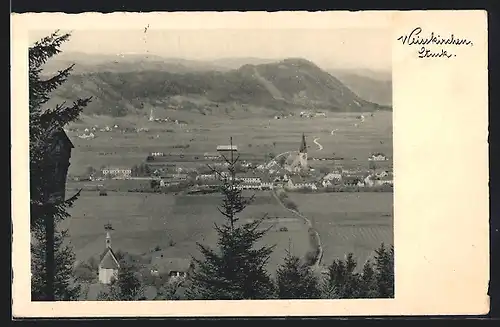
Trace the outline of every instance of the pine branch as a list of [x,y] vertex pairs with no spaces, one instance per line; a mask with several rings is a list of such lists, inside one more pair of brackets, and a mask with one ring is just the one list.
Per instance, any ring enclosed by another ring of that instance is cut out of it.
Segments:
[[57,30],[49,36],[45,37],[38,41],[31,47],[29,49],[29,66],[30,70],[34,70],[46,63],[48,59],[61,52],[60,46],[70,38],[70,32],[59,36],[59,30]]

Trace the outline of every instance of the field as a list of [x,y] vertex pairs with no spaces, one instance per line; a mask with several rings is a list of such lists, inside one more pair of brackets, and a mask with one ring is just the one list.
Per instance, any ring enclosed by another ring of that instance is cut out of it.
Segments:
[[343,259],[345,254],[352,252],[358,261],[358,268],[362,268],[364,263],[383,242],[387,245],[393,244],[393,193],[337,193],[307,194],[289,193],[289,198],[297,204],[300,212],[310,219],[315,229],[319,232],[324,252],[322,264],[329,265],[335,259]]
[[[96,139],[79,139],[76,132],[68,133],[74,144],[69,175],[83,175],[88,167],[112,166],[129,168],[144,161],[149,152],[163,152],[169,154],[172,162],[179,166],[186,167],[201,163],[202,159],[192,159],[207,152],[214,152],[218,144],[228,144],[230,136],[244,158],[263,162],[269,153],[277,154],[298,149],[302,133],[306,134],[309,157],[344,157],[342,165],[368,167],[367,157],[373,152],[381,152],[392,158],[392,112],[379,111],[372,116],[366,113],[363,123],[356,116],[360,114],[330,113],[328,118],[310,118],[290,117],[285,119],[259,118],[234,119],[170,112],[165,116],[186,121],[187,125],[150,122],[144,117],[111,118],[98,116],[87,117],[73,126],[79,129],[118,125],[122,127],[149,128],[148,132],[95,132]],[[198,256],[196,242],[216,246],[214,223],[222,223],[222,217],[217,210],[221,195],[175,195],[117,192],[109,185],[108,197],[100,197],[97,191],[85,191],[72,209],[72,216],[65,224],[69,229],[77,260],[85,260],[102,252],[105,244],[104,225],[109,222],[113,224],[113,248],[146,256],[157,246],[166,252],[168,256],[181,257]],[[301,212],[313,222],[313,227],[319,231],[324,250],[323,263],[328,264],[334,259],[343,257],[347,252],[353,252],[361,265],[382,242],[390,244],[393,238],[392,219],[392,193],[351,193],[299,194],[289,193]],[[311,248],[307,227],[302,221],[286,210],[267,192],[259,192],[255,202],[242,212],[241,220],[257,218],[267,213],[271,218],[263,225],[273,227],[263,240],[262,244],[277,245],[268,268],[272,273],[281,262],[287,249],[291,249],[293,254],[303,257]],[[85,184],[95,184],[90,182],[68,183],[68,194]],[[327,161],[309,161],[312,168],[333,165]],[[285,226],[288,231],[279,231]]]
[[[123,127],[148,128],[148,132],[123,133],[119,132],[93,132],[97,136],[93,139],[79,139],[76,132],[70,132],[69,135],[75,145],[72,155],[69,173],[74,175],[83,174],[89,166],[96,168],[106,165],[130,168],[134,165],[143,162],[148,154],[156,151],[174,154],[191,154],[202,155],[207,152],[215,152],[217,144],[229,144],[229,136],[233,137],[233,143],[238,145],[243,156],[250,157],[257,161],[263,161],[268,153],[277,154],[298,149],[302,132],[307,136],[309,156],[335,156],[345,158],[345,166],[355,165],[368,166],[366,159],[371,152],[381,152],[392,158],[392,112],[379,111],[372,117],[366,113],[364,123],[356,118],[357,114],[329,113],[328,118],[310,118],[290,117],[286,119],[259,118],[231,119],[223,120],[208,116],[198,115],[192,118],[183,114],[182,118],[189,123],[183,126],[172,123],[163,123],[149,122],[145,117],[118,120],[113,118],[88,117],[73,126],[80,128],[91,127],[97,125],[101,128],[107,125],[112,126],[116,123]],[[322,151],[312,140],[316,139],[323,147]],[[187,149],[173,148],[180,145],[184,146],[189,145]],[[175,117],[173,112],[169,117]],[[177,164],[183,164],[177,159]]]
[[[113,225],[112,244],[114,249],[147,256],[147,254],[158,245],[168,256],[188,258],[192,255],[196,257],[199,253],[195,243],[200,242],[211,247],[216,246],[217,236],[214,230],[214,223],[223,224],[223,216],[216,210],[221,201],[221,195],[209,195],[197,196],[181,195],[177,196],[157,194],[109,192],[107,197],[99,197],[97,192],[84,191],[71,210],[72,217],[63,223],[62,228],[68,228],[77,260],[86,260],[101,253],[104,249],[105,243],[104,225],[109,222]],[[254,202],[241,213],[241,221],[263,217],[267,213],[269,218],[262,226],[262,228],[273,226],[260,245],[277,245],[268,267],[270,272],[274,272],[283,259],[286,249],[291,247],[295,255],[304,256],[310,248],[307,229],[303,222],[284,210],[268,192],[260,192],[256,197]],[[286,227],[289,231],[280,231],[280,227]]]

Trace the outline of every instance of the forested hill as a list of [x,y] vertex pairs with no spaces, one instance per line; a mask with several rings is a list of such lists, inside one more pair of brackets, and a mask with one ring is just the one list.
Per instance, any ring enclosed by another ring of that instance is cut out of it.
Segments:
[[50,105],[63,101],[70,102],[82,97],[93,96],[93,101],[85,110],[85,114],[102,114],[114,116],[123,116],[133,114],[148,114],[151,108],[159,109],[163,108],[199,112],[203,114],[230,114],[240,110],[251,111],[255,109],[267,111],[271,114],[276,113],[286,113],[293,110],[313,110],[331,112],[368,112],[376,110],[390,110],[390,107],[365,100],[350,89],[338,79],[311,62],[300,58],[291,58],[280,61],[261,64],[246,64],[237,69],[225,69],[211,64],[194,66],[188,62],[184,63],[162,62],[158,59],[142,62],[138,61],[118,62],[100,62],[77,69],[78,64],[66,83],[54,92],[54,96]]

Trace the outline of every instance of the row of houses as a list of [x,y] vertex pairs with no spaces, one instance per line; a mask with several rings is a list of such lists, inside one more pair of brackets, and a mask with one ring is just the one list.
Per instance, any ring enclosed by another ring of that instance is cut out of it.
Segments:
[[323,177],[323,179],[321,183],[323,187],[328,187],[336,185],[354,186],[363,187],[368,187],[388,185],[393,185],[393,174],[388,171],[382,171],[378,172],[372,173],[369,172],[353,174],[344,174],[337,172],[330,173]]
[[110,177],[122,179],[130,178],[133,171],[129,168],[103,168],[101,171],[102,175],[106,177]]

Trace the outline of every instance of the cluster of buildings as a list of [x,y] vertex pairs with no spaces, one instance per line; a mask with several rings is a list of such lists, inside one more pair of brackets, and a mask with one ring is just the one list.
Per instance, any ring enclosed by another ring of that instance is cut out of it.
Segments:
[[327,117],[326,113],[322,112],[316,112],[318,113],[310,112],[305,112],[303,111],[302,113],[301,111],[299,116],[302,118],[308,118],[321,117],[325,118]]
[[[320,174],[309,166],[306,138],[303,133],[298,151],[287,158],[281,166],[275,159],[266,164],[256,165],[247,161],[241,161],[240,165],[245,172],[237,174],[238,188],[245,190],[269,190],[277,187],[281,187],[291,190],[307,189],[314,190],[337,186],[375,187],[386,185],[393,185],[392,171],[370,168],[363,170],[352,170],[340,168],[336,168],[327,173]],[[195,168],[187,168],[177,167],[174,173],[166,173],[170,169],[156,167],[147,178],[158,180],[160,187],[176,186],[188,182],[192,185],[213,187],[221,184],[221,175],[214,172],[200,172]],[[227,168],[229,164],[221,159],[224,155],[228,159],[230,153],[238,151],[238,147],[234,145],[219,145],[215,153],[204,153],[203,159],[212,161],[211,167],[227,175]],[[132,170],[127,168],[103,168],[101,172],[103,176],[118,179],[133,179]],[[381,153],[373,153],[367,161],[388,161],[387,157]],[[149,156],[158,157],[165,156],[165,152],[152,152]]]
[[[167,257],[162,251],[158,251],[152,258],[148,268],[151,275],[156,277],[161,276],[168,276],[168,282],[181,281],[187,277],[193,266],[190,259],[185,258]],[[106,235],[105,249],[100,256],[100,261],[98,265],[98,279],[101,284],[108,285],[118,278],[121,267],[120,262],[116,254],[113,250],[111,244],[111,237],[110,233],[113,229],[110,224],[105,225]]]

